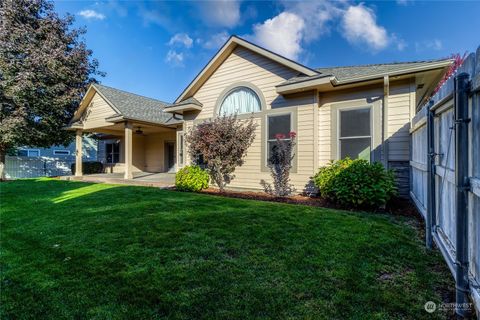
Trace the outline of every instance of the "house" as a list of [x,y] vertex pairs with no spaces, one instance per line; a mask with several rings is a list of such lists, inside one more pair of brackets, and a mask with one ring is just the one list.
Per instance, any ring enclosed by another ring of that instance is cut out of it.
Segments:
[[175,171],[191,162],[186,155],[184,134],[195,125],[218,115],[237,113],[239,119],[253,117],[258,125],[254,142],[248,151],[244,165],[236,169],[230,188],[261,189],[260,180],[270,180],[267,161],[270,148],[276,133],[297,132],[297,142],[290,179],[298,191],[310,189],[311,178],[322,165],[347,156],[382,162],[385,166],[396,170],[401,190],[407,191],[409,182],[410,122],[418,109],[428,98],[452,62],[443,60],[313,69],[274,53],[233,35],[214,56],[172,104],[96,84],[90,87],[73,118],[69,129],[77,132],[78,149],[81,147],[82,132],[102,133],[105,139],[104,156],[111,172],[124,172],[125,179],[132,179],[134,171],[159,172]]
[[[54,159],[65,160],[75,159],[76,142],[72,142],[67,146],[59,145],[55,145],[48,148],[36,147],[27,147],[29,146],[19,147],[16,151],[16,155],[22,157],[27,157],[31,158],[40,157],[45,157]],[[83,147],[83,153],[82,151],[84,161],[97,161],[97,140],[91,137],[84,135],[82,143]]]

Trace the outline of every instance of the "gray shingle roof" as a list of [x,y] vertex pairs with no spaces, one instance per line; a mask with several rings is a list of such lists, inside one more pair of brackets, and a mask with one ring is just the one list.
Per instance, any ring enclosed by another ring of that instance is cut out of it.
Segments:
[[193,97],[190,97],[180,102],[175,104],[169,105],[169,107],[175,107],[189,104],[193,104],[198,106],[200,107],[204,106],[198,100]]
[[428,61],[420,61],[408,62],[394,63],[376,64],[353,66],[338,67],[318,68],[315,70],[324,74],[329,74],[334,76],[340,81],[348,80],[348,79],[364,77],[379,75],[380,76],[384,74],[395,72],[418,67],[427,66],[433,63],[445,61],[446,60],[432,60]]
[[92,85],[117,109],[120,115],[128,119],[143,121],[160,124],[173,124],[182,122],[181,116],[171,114],[163,111],[165,108],[171,105],[171,104],[158,100],[142,96],[106,86],[98,84]]
[[282,85],[290,84],[330,76],[334,76],[339,81],[355,81],[355,79],[360,79],[366,77],[382,77],[383,75],[419,67],[426,67],[435,63],[449,61],[442,58],[442,60],[417,61],[411,62],[400,62],[379,64],[375,64],[352,66],[328,67],[320,68],[315,68],[316,71],[320,72],[320,75],[310,76],[312,77],[304,76],[297,76],[289,79],[281,84]]

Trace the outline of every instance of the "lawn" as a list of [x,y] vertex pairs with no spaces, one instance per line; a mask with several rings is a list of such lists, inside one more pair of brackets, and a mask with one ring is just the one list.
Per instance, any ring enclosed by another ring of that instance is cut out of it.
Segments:
[[423,310],[426,300],[441,301],[443,292],[454,284],[439,254],[426,251],[412,219],[367,213],[358,213],[296,205],[272,203],[162,190],[151,188],[38,179],[0,183],[1,195],[1,271],[0,318],[5,319],[139,319],[267,319],[418,319],[445,318],[443,313],[428,314]]

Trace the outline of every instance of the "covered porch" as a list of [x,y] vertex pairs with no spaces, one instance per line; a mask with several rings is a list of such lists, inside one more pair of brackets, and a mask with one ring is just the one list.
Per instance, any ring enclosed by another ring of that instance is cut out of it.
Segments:
[[89,175],[88,178],[117,179],[122,175],[124,180],[147,179],[159,178],[161,183],[167,182],[166,177],[151,176],[152,173],[173,173],[183,165],[183,119],[180,115],[163,112],[167,104],[160,101],[132,94],[96,84],[91,86],[81,104],[68,129],[76,131],[76,165],[75,176],[78,178],[83,176],[82,160],[82,135],[88,133],[95,133],[99,139],[97,160],[103,163],[104,174],[110,174],[110,176]]

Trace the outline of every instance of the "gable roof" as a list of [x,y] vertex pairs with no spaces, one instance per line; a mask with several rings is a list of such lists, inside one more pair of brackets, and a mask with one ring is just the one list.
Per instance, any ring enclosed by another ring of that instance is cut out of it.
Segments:
[[[168,125],[182,122],[182,117],[174,115],[163,110],[171,104],[156,99],[150,98],[99,84],[92,84],[88,90],[86,95],[86,97],[91,90],[95,90],[116,112],[117,114],[106,119],[113,122],[125,120],[132,120],[143,121],[151,123]],[[80,113],[74,117],[75,121],[80,115]],[[86,109],[85,105],[82,109]],[[81,104],[84,103],[83,99]]]
[[247,41],[237,36],[233,35],[226,42],[199,73],[179,96],[175,101],[175,103],[181,102],[187,98],[190,98],[198,89],[228,56],[237,46],[241,46],[285,66],[302,74],[308,76],[313,76],[318,74],[318,71],[307,67],[301,64]]

